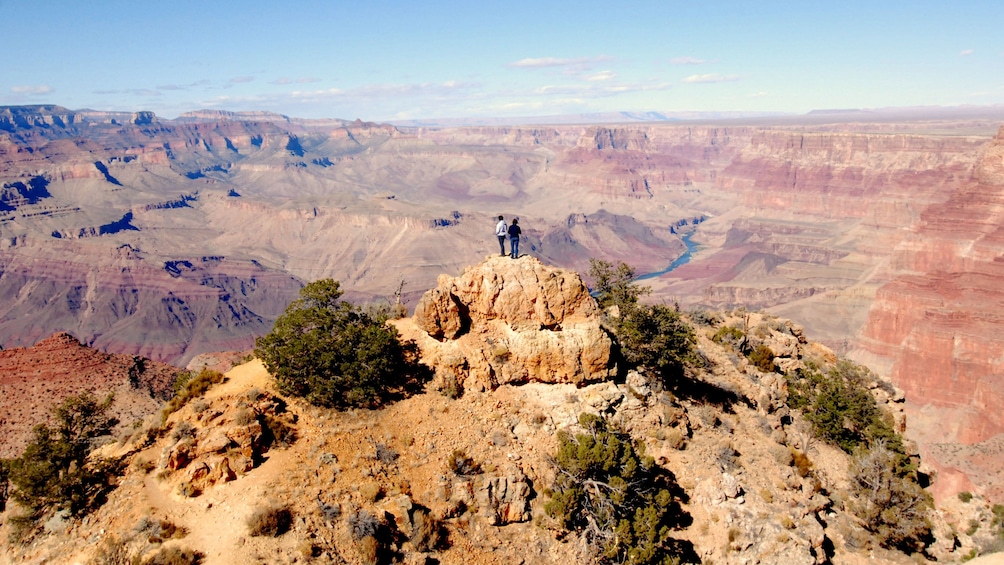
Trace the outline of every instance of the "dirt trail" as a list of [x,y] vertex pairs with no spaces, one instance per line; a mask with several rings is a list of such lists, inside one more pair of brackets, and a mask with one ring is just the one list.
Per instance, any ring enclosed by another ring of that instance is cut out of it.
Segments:
[[[284,475],[292,468],[304,465],[303,457],[294,446],[290,449],[269,451],[266,459],[259,467],[231,482],[217,485],[203,496],[192,498],[183,497],[173,490],[173,483],[161,481],[151,474],[145,477],[142,490],[145,501],[155,513],[178,526],[183,526],[189,533],[179,544],[202,552],[207,563],[242,565],[262,559],[260,548],[248,534],[247,520],[255,510],[275,502],[275,495]],[[209,391],[205,396],[207,400],[237,393],[252,387],[272,389],[267,373],[260,362],[256,361],[235,368],[227,373],[227,381]]]

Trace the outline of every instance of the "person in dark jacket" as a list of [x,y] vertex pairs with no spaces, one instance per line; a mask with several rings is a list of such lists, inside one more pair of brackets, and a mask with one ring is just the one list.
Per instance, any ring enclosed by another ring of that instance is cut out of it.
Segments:
[[510,257],[514,259],[519,258],[519,241],[521,233],[521,229],[518,224],[518,218],[512,220],[512,222],[508,229],[508,233],[510,241],[511,250]]

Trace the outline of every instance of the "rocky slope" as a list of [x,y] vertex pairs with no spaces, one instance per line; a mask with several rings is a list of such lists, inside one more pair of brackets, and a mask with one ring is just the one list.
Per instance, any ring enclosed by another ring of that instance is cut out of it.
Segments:
[[59,333],[40,341],[30,348],[13,348],[0,351],[0,428],[0,459],[18,456],[30,438],[34,425],[47,423],[53,408],[66,397],[88,393],[101,401],[111,393],[115,397],[110,413],[121,422],[119,430],[127,429],[158,408],[164,400],[173,395],[172,386],[179,372],[177,368],[136,356],[104,353],[85,346],[68,334]]
[[[230,370],[227,380],[171,415],[159,435],[142,433],[103,449],[104,456],[123,458],[130,466],[106,504],[79,522],[55,516],[28,544],[5,546],[6,560],[54,563],[107,562],[115,556],[165,559],[169,552],[199,552],[207,563],[373,562],[373,558],[411,563],[526,564],[585,562],[577,537],[563,534],[544,510],[556,472],[553,459],[560,431],[581,432],[577,422],[580,413],[599,414],[631,435],[671,476],[681,519],[672,535],[685,557],[707,563],[914,563],[913,557],[879,547],[850,511],[848,454],[811,437],[799,412],[789,410],[787,382],[779,374],[761,372],[734,350],[711,339],[723,327],[746,328],[751,339],[778,352],[777,364],[793,370],[810,361],[824,367],[836,360],[829,348],[806,341],[800,327],[773,317],[740,311],[702,318],[695,331],[703,366],[694,368],[669,392],[643,374],[632,372],[622,381],[604,379],[587,384],[581,375],[570,375],[566,382],[541,382],[546,370],[514,382],[483,382],[474,370],[468,380],[483,385],[466,387],[459,398],[442,385],[449,372],[440,372],[426,391],[378,410],[326,411],[280,395],[258,360]],[[569,322],[597,322],[599,313],[583,296],[574,276],[524,257],[516,261],[490,259],[428,292],[422,303],[437,304],[447,288],[470,319],[467,335],[479,335],[478,327],[517,332],[546,334]],[[934,539],[928,551],[940,560],[955,560],[984,542],[991,515],[980,497],[931,514]],[[395,322],[404,335],[428,338],[419,342],[426,361],[440,359],[448,338],[423,315]],[[267,508],[290,511],[289,530],[275,537],[251,535],[254,517]],[[887,383],[873,379],[871,393],[902,427],[902,395]],[[496,345],[482,339],[481,356],[490,357]],[[545,312],[546,323],[526,324]]]

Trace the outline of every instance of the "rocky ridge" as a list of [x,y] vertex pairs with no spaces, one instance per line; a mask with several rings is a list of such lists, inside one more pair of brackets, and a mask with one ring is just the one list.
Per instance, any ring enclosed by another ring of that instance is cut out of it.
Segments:
[[[763,314],[735,311],[694,319],[699,355],[704,361],[669,390],[643,373],[629,372],[624,379],[586,383],[576,376],[561,384],[534,379],[465,389],[458,398],[441,393],[434,380],[427,391],[377,410],[329,411],[278,395],[261,362],[253,361],[230,370],[226,380],[168,417],[162,429],[151,419],[149,427],[102,452],[131,463],[107,503],[81,521],[50,520],[46,531],[24,546],[6,546],[5,558],[56,563],[81,562],[114,552],[150,557],[168,548],[196,550],[210,563],[369,562],[374,553],[408,563],[481,564],[583,562],[576,536],[563,536],[543,509],[556,472],[552,462],[559,431],[580,432],[578,414],[598,414],[625,431],[672,476],[684,519],[672,534],[686,554],[705,563],[914,563],[913,557],[878,547],[847,507],[850,495],[849,455],[812,437],[801,415],[787,406],[787,383],[780,374],[761,371],[735,350],[712,339],[722,327],[744,328],[753,345],[765,345],[777,353],[777,363],[791,371],[811,362],[824,367],[837,359],[827,347],[807,341],[800,326]],[[523,260],[487,260],[458,279],[444,278],[439,288],[469,289],[464,304],[472,305],[471,329],[490,321],[476,313],[495,312],[524,321],[533,319],[541,298],[568,308],[548,308],[550,325],[598,319],[599,311],[574,299],[580,292],[572,274]],[[992,518],[978,497],[930,514],[935,539],[928,551],[940,560],[955,560],[977,547]],[[253,516],[270,507],[291,511],[288,531],[276,537],[250,535]],[[870,384],[872,397],[904,427],[902,392],[874,375]],[[397,322],[398,327],[430,338],[420,343],[425,359],[436,358],[441,343],[426,331],[425,315]],[[497,297],[488,280],[522,285]],[[541,293],[547,280],[565,280],[559,292]],[[482,341],[482,356],[489,356],[492,345]]]
[[88,393],[101,401],[110,394],[115,395],[110,414],[120,421],[119,431],[124,431],[156,409],[173,394],[172,386],[179,372],[177,368],[136,356],[103,353],[84,345],[71,335],[59,332],[27,348],[13,348],[0,350],[0,425],[3,441],[0,445],[0,458],[16,457],[28,442],[34,426],[48,422],[52,409],[66,397]]

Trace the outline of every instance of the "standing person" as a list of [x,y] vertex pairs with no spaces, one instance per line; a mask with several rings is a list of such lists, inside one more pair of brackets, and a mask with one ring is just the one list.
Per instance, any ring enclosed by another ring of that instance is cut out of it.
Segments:
[[505,250],[504,243],[507,233],[507,226],[503,216],[501,214],[498,218],[498,222],[496,226],[496,235],[497,235],[500,247],[500,256],[505,256]]
[[521,229],[518,224],[518,218],[514,218],[511,225],[508,228],[508,233],[510,240],[511,250],[510,257],[514,259],[519,258],[519,241],[521,233]]

